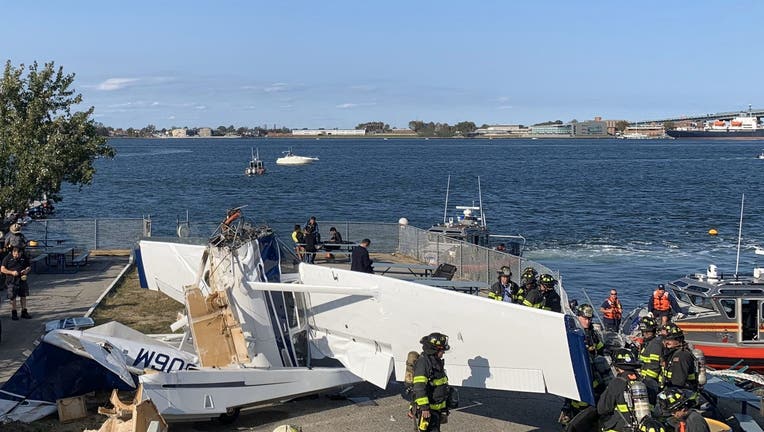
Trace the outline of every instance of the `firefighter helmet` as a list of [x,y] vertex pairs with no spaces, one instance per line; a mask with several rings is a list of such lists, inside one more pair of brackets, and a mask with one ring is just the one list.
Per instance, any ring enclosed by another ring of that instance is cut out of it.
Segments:
[[448,344],[448,336],[440,333],[435,332],[423,337],[420,341],[422,345],[425,352],[429,354],[434,353],[438,351],[446,351],[450,349],[450,347]]
[[638,359],[631,350],[623,348],[614,351],[612,355],[612,360],[614,365],[622,369],[635,369],[640,368],[641,364]]
[[673,323],[667,323],[664,327],[666,334],[663,339],[676,340],[684,340],[685,335],[682,329]]
[[639,321],[639,330],[643,332],[648,331],[655,332],[657,329],[657,325],[656,321],[652,318],[648,316],[643,316]]
[[498,272],[497,270],[499,277],[504,276],[508,276],[508,277],[512,275],[511,269],[510,267],[505,265],[506,266],[502,266]]
[[539,278],[539,280],[540,284],[549,287],[554,287],[554,286],[557,282],[552,275],[548,274],[542,274]]
[[587,304],[583,304],[577,307],[576,313],[578,316],[582,316],[587,318],[591,318],[593,317],[593,313],[594,311],[591,305]]
[[695,394],[692,390],[686,389],[668,388],[658,394],[658,398],[661,408],[665,411],[673,411],[687,407],[690,408],[695,405]]
[[651,417],[645,417],[642,421],[639,427],[639,432],[665,432],[666,430],[664,425],[659,421]]

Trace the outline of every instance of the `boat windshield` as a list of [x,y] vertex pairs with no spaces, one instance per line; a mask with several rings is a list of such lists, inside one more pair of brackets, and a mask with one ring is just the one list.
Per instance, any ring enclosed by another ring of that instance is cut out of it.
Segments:
[[711,298],[699,295],[689,294],[681,290],[674,289],[672,290],[679,301],[691,304],[691,305],[711,310],[715,309]]

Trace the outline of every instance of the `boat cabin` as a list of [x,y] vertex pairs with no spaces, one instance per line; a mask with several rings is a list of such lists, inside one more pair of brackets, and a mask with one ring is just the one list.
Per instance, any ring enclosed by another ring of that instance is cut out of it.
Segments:
[[727,275],[718,273],[716,265],[709,265],[706,274],[700,273],[686,276],[670,282],[668,286],[674,294],[683,310],[687,311],[687,316],[675,321],[687,334],[687,339],[693,341],[728,343],[764,343],[764,268],[754,268],[753,275]]

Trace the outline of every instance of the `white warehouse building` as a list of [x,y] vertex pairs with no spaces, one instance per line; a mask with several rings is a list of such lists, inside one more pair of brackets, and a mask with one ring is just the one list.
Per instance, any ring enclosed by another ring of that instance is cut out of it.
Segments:
[[300,136],[326,136],[330,135],[339,136],[362,136],[366,135],[366,131],[363,129],[302,129],[300,130],[293,130],[291,135]]

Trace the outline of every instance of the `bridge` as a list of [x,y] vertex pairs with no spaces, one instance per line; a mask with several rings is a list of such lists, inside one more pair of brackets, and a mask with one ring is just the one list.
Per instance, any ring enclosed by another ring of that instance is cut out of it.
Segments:
[[749,104],[749,109],[746,111],[736,111],[728,112],[712,113],[701,115],[690,115],[671,118],[652,120],[647,120],[630,123],[633,125],[662,124],[668,122],[691,121],[727,120],[731,120],[732,118],[740,116],[741,114],[754,116],[758,119],[764,116],[764,109],[752,109]]

